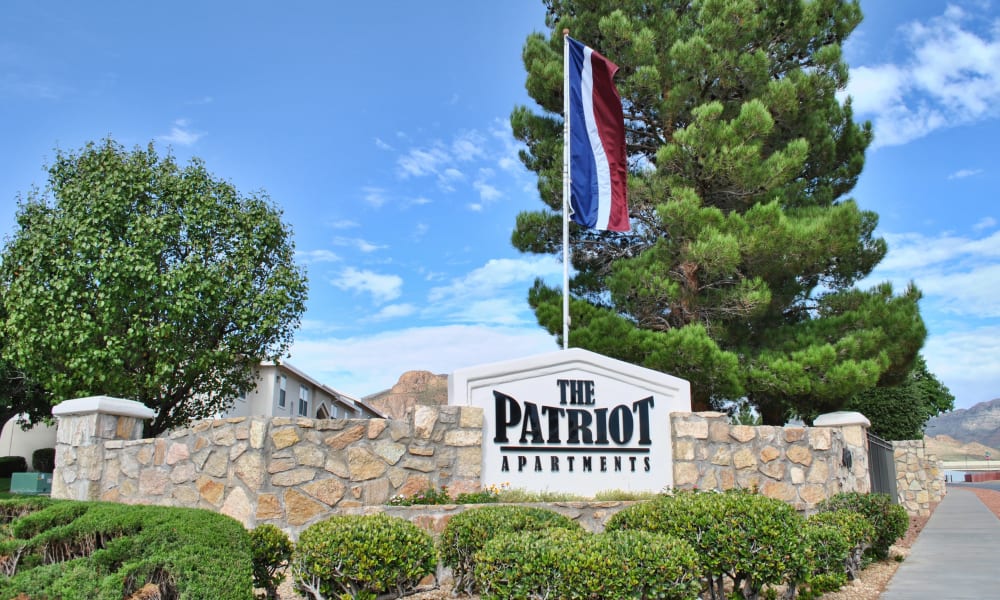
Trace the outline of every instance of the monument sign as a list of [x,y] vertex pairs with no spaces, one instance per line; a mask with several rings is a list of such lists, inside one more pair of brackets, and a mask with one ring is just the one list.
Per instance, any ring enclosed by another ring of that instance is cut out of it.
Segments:
[[484,410],[482,482],[485,486],[508,483],[513,487],[537,491],[557,491],[592,496],[597,492],[611,489],[658,491],[673,484],[670,412],[691,412],[690,389],[688,381],[580,349],[570,349],[547,354],[456,370],[449,378],[449,404],[478,406]]

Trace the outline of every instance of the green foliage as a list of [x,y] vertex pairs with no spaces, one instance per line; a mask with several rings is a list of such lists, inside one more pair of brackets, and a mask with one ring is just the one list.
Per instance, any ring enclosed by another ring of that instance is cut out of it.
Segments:
[[700,588],[697,561],[694,551],[687,543],[667,536],[640,531],[615,531],[593,535],[579,530],[547,529],[541,532],[528,531],[502,534],[490,540],[476,556],[475,578],[485,600],[527,600],[536,598],[627,599],[696,599]]
[[[919,291],[911,285],[899,295],[886,283],[864,291],[855,288],[886,255],[886,242],[874,235],[878,217],[847,198],[861,172],[872,135],[870,124],[854,122],[850,101],[837,100],[848,79],[840,47],[862,18],[857,2],[846,0],[685,1],[547,0],[546,32],[529,35],[523,50],[527,89],[542,111],[517,106],[510,117],[514,135],[526,145],[521,161],[537,175],[542,210],[518,215],[511,242],[521,251],[557,254],[561,248],[562,130],[562,29],[601,52],[621,68],[616,77],[626,119],[631,232],[620,234],[570,227],[573,267],[570,344],[689,379],[696,411],[745,398],[767,424],[782,424],[792,414],[806,417],[840,408],[854,393],[899,380],[907,372],[927,333],[918,311]],[[539,323],[555,336],[562,333],[561,293],[539,281],[528,294]]]
[[[826,528],[834,531],[841,535],[847,545],[848,550],[842,561],[842,567],[848,579],[855,580],[860,574],[864,552],[871,546],[875,536],[875,529],[865,516],[854,511],[842,509],[816,513],[808,518],[810,527]],[[835,558],[829,551],[825,556],[830,560],[818,560],[824,567],[826,571],[833,571],[833,564],[829,561]]]
[[878,560],[888,559],[890,546],[907,532],[909,522],[909,518],[904,508],[896,503],[886,494],[870,494],[855,492],[844,492],[836,495],[820,503],[817,508],[821,512],[845,510],[860,514],[870,523],[874,531],[867,554]]
[[423,577],[433,573],[436,565],[433,541],[427,533],[407,521],[382,514],[365,516],[335,516],[310,526],[302,532],[292,557],[292,568],[297,589],[316,598],[373,598],[379,594],[391,593],[401,596],[412,591]]
[[27,472],[27,462],[23,456],[4,456],[0,458],[0,477],[5,478],[10,478],[13,473],[22,472]]
[[903,440],[922,439],[927,419],[954,408],[954,397],[945,385],[938,380],[928,369],[924,358],[919,356],[904,381],[896,385],[876,387],[856,395],[845,405],[845,409],[861,412],[871,421],[871,432],[887,440]]
[[254,386],[252,366],[262,359],[277,359],[287,349],[304,308],[307,281],[294,260],[290,233],[278,210],[264,194],[241,195],[230,183],[212,176],[197,158],[182,169],[171,156],[159,157],[153,148],[128,150],[109,139],[74,153],[57,152],[45,193],[35,190],[19,200],[18,229],[4,246],[0,283],[6,315],[2,329],[5,358],[50,392],[50,403],[101,393],[140,401],[158,412],[146,431],[151,435],[224,410],[239,395]]
[[447,490],[446,486],[442,486],[438,489],[432,486],[424,490],[407,497],[401,496],[395,496],[388,501],[388,505],[397,506],[428,505],[453,504],[457,502],[452,499]]
[[253,597],[249,535],[240,523],[226,516],[204,510],[89,502],[54,501],[34,499],[0,500],[0,515],[9,520],[0,552],[5,572],[13,572],[12,576],[0,578],[0,597],[11,598],[21,593],[40,598],[85,598],[97,600],[118,600],[130,596],[149,582],[157,584],[165,598],[216,598],[222,600],[249,600]]
[[42,448],[35,450],[32,454],[32,468],[36,471],[44,473],[53,473],[55,466],[55,448]]
[[285,578],[284,573],[278,573],[288,565],[293,549],[293,544],[287,535],[276,526],[269,524],[264,524],[258,526],[250,532],[251,549],[254,586],[265,590],[268,599],[278,599],[277,588]]
[[704,588],[712,594],[722,594],[726,577],[747,599],[758,598],[765,585],[779,584],[803,569],[797,562],[804,560],[804,543],[800,535],[805,520],[784,502],[744,491],[732,491],[726,493],[702,492],[680,492],[627,508],[613,516],[607,524],[607,530],[642,530],[674,536],[691,544],[698,557]]
[[473,577],[476,560],[475,555],[491,539],[502,533],[545,530],[555,528],[574,530],[580,530],[579,524],[555,512],[538,508],[503,505],[505,506],[488,506],[472,509],[456,515],[449,520],[439,539],[438,548],[442,563],[453,570],[456,590],[463,590],[470,595],[475,589],[475,581]]

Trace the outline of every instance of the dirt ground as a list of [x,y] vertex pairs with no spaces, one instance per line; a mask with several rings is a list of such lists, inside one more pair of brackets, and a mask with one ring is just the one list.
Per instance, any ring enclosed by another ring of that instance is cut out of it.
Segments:
[[[877,600],[888,584],[900,563],[896,560],[887,560],[870,566],[862,572],[861,577],[845,586],[841,590],[823,595],[821,600]],[[911,517],[908,531],[891,549],[892,555],[905,558],[930,517]],[[479,600],[479,596],[453,595],[449,586],[442,587],[421,592],[408,596],[406,600]],[[1000,519],[1000,492],[996,491],[975,489],[974,491],[980,500]],[[303,597],[295,593],[289,581],[286,581],[279,590],[281,600],[299,600]]]

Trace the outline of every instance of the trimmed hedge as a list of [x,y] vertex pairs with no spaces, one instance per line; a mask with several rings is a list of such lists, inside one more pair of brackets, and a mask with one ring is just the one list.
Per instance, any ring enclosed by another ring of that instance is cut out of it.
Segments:
[[433,541],[429,535],[415,525],[402,519],[381,514],[361,516],[335,516],[312,525],[302,532],[292,557],[291,569],[294,575],[297,590],[317,598],[344,598],[367,599],[388,593],[400,596],[415,589],[422,578],[435,572],[436,562]]
[[287,566],[292,554],[294,545],[287,535],[273,524],[263,524],[253,529],[250,533],[254,585],[265,590],[267,599],[278,599],[277,588],[285,578],[282,568]]
[[489,541],[476,555],[475,578],[484,600],[531,600],[539,598],[554,598],[642,600],[653,599],[678,600],[696,600],[700,590],[697,561],[694,551],[687,543],[672,537],[641,531],[615,531],[595,535],[580,531],[554,528],[539,533],[530,531],[501,534]]
[[847,510],[860,514],[865,517],[875,530],[871,545],[866,554],[878,560],[888,559],[890,546],[905,534],[909,525],[909,518],[904,508],[893,502],[889,495],[876,493],[845,492],[837,494],[819,504],[817,508],[819,512],[827,512],[839,510]]
[[643,530],[671,535],[688,542],[697,552],[704,589],[713,597],[724,595],[725,579],[748,600],[759,597],[764,587],[795,580],[797,574],[805,572],[805,543],[801,534],[806,520],[785,502],[744,491],[722,492],[679,492],[627,508],[613,516],[605,527],[609,530]]
[[0,567],[9,577],[0,578],[0,598],[12,598],[21,593],[37,598],[85,598],[97,600],[122,600],[149,583],[158,584],[163,598],[191,599],[251,600],[253,596],[249,535],[240,523],[226,516],[205,510],[92,502],[45,500],[33,499],[0,500],[0,517],[11,520],[2,528],[6,538],[0,544]]
[[10,478],[13,473],[24,472],[28,472],[27,462],[23,456],[4,456],[0,458],[0,478]]
[[33,451],[31,461],[33,469],[38,472],[45,473],[53,473],[55,466],[55,448],[41,448]]
[[863,515],[849,510],[837,510],[817,513],[809,517],[808,522],[811,526],[828,527],[840,533],[844,538],[848,546],[848,551],[843,563],[844,571],[848,579],[853,580],[858,577],[862,568],[862,560],[864,552],[871,546],[875,533],[874,528]]
[[472,509],[456,515],[450,519],[440,537],[438,548],[442,563],[453,570],[455,589],[471,594],[476,590],[474,575],[475,555],[491,539],[502,533],[512,533],[524,531],[538,531],[556,528],[583,531],[578,523],[554,511],[533,507],[498,505]]

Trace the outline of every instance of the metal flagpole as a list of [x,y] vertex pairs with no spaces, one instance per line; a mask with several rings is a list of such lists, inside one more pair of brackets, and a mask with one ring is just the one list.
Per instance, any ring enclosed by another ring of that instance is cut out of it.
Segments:
[[569,44],[568,40],[569,30],[563,28],[564,42],[564,140],[563,163],[563,213],[562,218],[563,266],[563,350],[568,349],[569,327],[570,323],[569,304],[569,265],[570,259],[568,239],[569,235],[569,218],[571,185],[570,162],[571,151],[570,130],[570,101],[569,78]]

